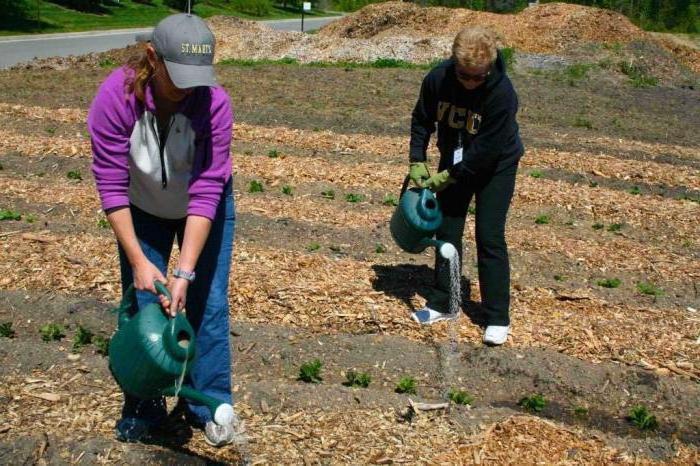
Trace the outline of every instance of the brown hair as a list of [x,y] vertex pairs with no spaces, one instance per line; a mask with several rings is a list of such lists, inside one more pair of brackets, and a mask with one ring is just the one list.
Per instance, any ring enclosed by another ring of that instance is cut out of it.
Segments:
[[145,89],[153,74],[154,70],[150,63],[146,52],[147,48],[147,44],[142,44],[139,48],[128,57],[124,65],[133,71],[133,73],[128,73],[125,83],[127,94],[133,93],[138,100],[143,103],[145,102]]
[[485,66],[490,64],[496,60],[497,56],[497,48],[495,36],[490,30],[479,26],[463,28],[457,35],[454,41],[452,49],[452,56],[459,64],[465,67],[479,66]]

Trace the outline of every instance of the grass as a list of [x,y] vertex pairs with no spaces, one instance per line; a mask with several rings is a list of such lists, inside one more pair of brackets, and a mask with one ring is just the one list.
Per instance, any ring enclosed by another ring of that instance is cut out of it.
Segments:
[[549,224],[551,220],[549,216],[547,215],[540,215],[535,219],[535,223],[539,225]]
[[106,229],[110,227],[110,225],[107,219],[105,218],[100,218],[97,223],[97,226],[100,228]]
[[610,225],[609,225],[607,229],[607,231],[612,232],[618,232],[622,229],[623,225],[624,224],[618,223],[614,223]]
[[219,65],[228,66],[251,67],[274,65],[298,66],[316,68],[340,68],[349,69],[378,68],[382,69],[389,68],[412,69],[430,69],[435,63],[423,64],[418,64],[391,58],[381,58],[373,61],[367,62],[335,61],[318,61],[306,63],[300,63],[297,59],[289,57],[285,57],[281,59],[226,59],[218,62]]
[[579,127],[589,129],[589,130],[593,129],[593,125],[591,121],[588,119],[582,116],[577,116],[573,124],[574,127]]
[[315,360],[305,363],[300,366],[299,372],[298,379],[307,383],[319,383],[323,380],[320,374],[322,368],[322,364],[319,359],[315,359]]
[[620,63],[620,71],[621,71],[630,78],[631,83],[633,87],[640,88],[653,87],[658,85],[658,78],[648,74],[644,70],[634,63],[625,61]]
[[279,154],[277,150],[275,149],[273,149],[268,151],[267,156],[270,158],[275,158],[279,157]]
[[516,60],[515,54],[516,52],[515,48],[510,47],[506,47],[501,49],[500,50],[502,56],[505,64],[507,71],[512,71],[513,65],[515,64]]
[[523,398],[517,403],[526,410],[530,412],[541,412],[545,408],[547,403],[545,398],[540,394],[536,394],[531,396]]
[[656,297],[664,295],[663,289],[659,288],[652,283],[644,282],[640,282],[637,284],[637,288],[640,293],[647,295],[651,295]]
[[539,170],[534,170],[530,172],[529,176],[533,178],[538,179],[543,177],[543,173]]
[[[102,2],[100,14],[82,12],[58,5],[46,0],[32,0],[28,19],[5,19],[0,30],[0,35],[24,33],[49,33],[154,26],[158,21],[171,14],[177,12],[164,4],[163,0],[153,0],[151,5],[143,5],[133,0],[121,0],[117,2]],[[227,15],[255,19],[300,18],[299,10],[273,5],[271,12],[263,16],[257,16],[236,9],[235,2],[216,0],[203,0],[194,5],[193,12],[205,18],[215,15]],[[329,15],[321,10],[306,12],[306,16],[324,16]],[[39,18],[37,23],[37,10]]]
[[597,223],[599,222],[592,224],[592,228],[595,230],[601,230],[605,228],[605,225],[602,223]]
[[335,194],[334,190],[327,190],[321,192],[321,196],[326,199],[332,200],[335,199]]
[[465,391],[452,388],[448,394],[448,398],[454,403],[460,405],[471,405],[475,399]]
[[264,192],[264,188],[263,183],[257,180],[251,180],[249,184],[249,189],[247,190],[251,193],[253,193]]
[[639,195],[641,194],[641,190],[638,186],[634,186],[628,190],[628,193],[634,195]]
[[399,202],[399,200],[397,196],[393,194],[387,194],[382,201],[382,204],[386,206],[398,206]]
[[93,343],[96,348],[96,353],[107,357],[109,350],[110,338],[106,338],[98,335],[93,338]]
[[597,281],[597,285],[606,288],[611,288],[609,289],[617,288],[621,285],[621,280],[616,278],[611,278],[613,279],[606,279]]
[[395,389],[395,393],[406,394],[416,394],[417,383],[413,377],[407,376],[401,378],[398,383]]
[[84,327],[79,325],[74,338],[73,343],[73,352],[80,352],[83,347],[88,345],[92,343],[94,335],[91,331]]
[[387,251],[386,247],[382,244],[381,243],[377,243],[375,246],[375,253],[379,254],[384,253]]
[[10,220],[17,221],[21,220],[22,216],[19,212],[7,209],[0,209],[0,221],[3,220]]
[[471,215],[475,215],[476,213],[476,207],[474,206],[469,206],[468,209],[468,214]]
[[80,181],[82,180],[82,177],[79,171],[72,170],[72,171],[67,172],[67,175],[66,175],[69,180]]
[[37,220],[37,216],[34,214],[29,214],[25,217],[25,221],[30,224],[35,222]]
[[346,381],[344,385],[352,387],[357,387],[366,388],[370,385],[371,381],[371,376],[364,372],[347,371],[346,376]]
[[10,338],[14,338],[15,332],[13,328],[12,329],[13,324],[12,322],[5,322],[1,324],[0,325],[0,337]]
[[655,416],[651,414],[645,406],[640,405],[632,408],[629,413],[628,420],[634,425],[641,430],[653,430],[658,428],[659,424]]
[[289,185],[284,185],[282,188],[282,193],[286,195],[291,196],[293,195],[293,188]]
[[578,418],[584,418],[588,417],[589,412],[588,408],[581,406],[575,406],[573,410],[574,416]]
[[46,342],[55,341],[59,341],[65,337],[64,330],[63,326],[54,323],[50,323],[45,325],[40,328],[40,332],[42,337],[42,340]]
[[598,187],[599,185],[599,183],[595,181],[590,181],[589,183],[589,187],[594,188]]
[[362,194],[352,193],[348,193],[345,198],[347,202],[353,203],[357,203],[363,201],[366,197]]
[[588,71],[592,68],[592,64],[573,64],[565,67],[564,73],[567,79],[569,84],[572,86],[576,85],[576,82],[583,79],[587,77]]
[[306,246],[306,250],[310,252],[312,252],[320,249],[321,247],[321,245],[320,244],[316,242],[312,242]]

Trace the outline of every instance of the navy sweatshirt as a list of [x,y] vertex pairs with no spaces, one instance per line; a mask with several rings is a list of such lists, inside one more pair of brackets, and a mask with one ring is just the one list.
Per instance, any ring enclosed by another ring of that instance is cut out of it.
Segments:
[[[426,162],[426,150],[437,121],[438,138],[437,143],[441,156],[439,170],[448,169],[451,176],[458,180],[470,176],[487,176],[514,165],[524,153],[516,117],[518,106],[517,96],[510,80],[506,74],[504,61],[500,52],[487,80],[475,90],[467,90],[457,80],[454,60],[450,59],[442,62],[430,71],[423,80],[418,100],[412,114],[410,146],[410,162]],[[453,153],[462,138],[463,160],[453,166]]]

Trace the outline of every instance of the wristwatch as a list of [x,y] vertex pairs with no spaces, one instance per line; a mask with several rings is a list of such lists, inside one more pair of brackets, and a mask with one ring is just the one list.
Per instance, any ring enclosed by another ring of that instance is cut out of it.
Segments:
[[182,278],[188,281],[189,282],[193,282],[195,278],[196,275],[194,271],[189,272],[181,269],[180,268],[176,268],[173,272],[173,276],[177,278]]

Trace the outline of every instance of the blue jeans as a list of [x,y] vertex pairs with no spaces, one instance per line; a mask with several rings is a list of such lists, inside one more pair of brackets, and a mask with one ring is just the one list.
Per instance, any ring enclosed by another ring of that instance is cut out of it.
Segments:
[[[232,404],[231,381],[231,355],[229,341],[229,322],[228,285],[231,262],[235,221],[235,211],[231,179],[224,190],[208,237],[195,268],[196,278],[188,287],[186,303],[187,317],[195,332],[196,360],[184,382],[193,388],[224,402]],[[136,235],[146,257],[167,276],[167,267],[175,238],[182,244],[186,222],[186,218],[174,220],[156,217],[132,205],[131,212]],[[166,418],[165,399],[140,400],[126,394],[121,417],[141,419],[152,426]],[[202,425],[213,418],[207,407],[187,401],[188,414],[194,422]],[[119,252],[123,294],[133,281],[132,269],[121,246]],[[133,312],[150,303],[158,302],[158,298],[150,292],[137,291]]]

